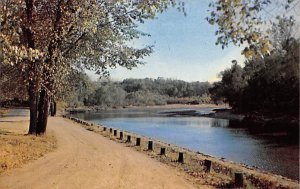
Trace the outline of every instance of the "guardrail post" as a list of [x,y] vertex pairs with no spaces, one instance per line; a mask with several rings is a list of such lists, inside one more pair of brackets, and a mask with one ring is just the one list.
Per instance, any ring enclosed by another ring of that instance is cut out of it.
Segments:
[[126,142],[129,143],[131,142],[131,136],[129,135],[127,135],[127,139]]
[[235,179],[234,177],[235,183],[235,187],[243,187],[244,186],[243,179],[243,174],[240,172],[236,172],[235,175]]
[[148,150],[152,151],[153,149],[153,141],[148,141]]
[[122,140],[123,138],[123,132],[121,130],[120,134],[120,138],[118,139]]
[[179,152],[178,161],[180,163],[184,163],[184,161],[183,152]]
[[140,146],[141,144],[141,138],[136,138],[136,146]]
[[117,136],[117,130],[114,130],[114,136]]
[[204,167],[206,168],[204,168],[206,172],[210,172],[211,168],[211,166],[212,162],[209,160],[205,159],[204,162]]

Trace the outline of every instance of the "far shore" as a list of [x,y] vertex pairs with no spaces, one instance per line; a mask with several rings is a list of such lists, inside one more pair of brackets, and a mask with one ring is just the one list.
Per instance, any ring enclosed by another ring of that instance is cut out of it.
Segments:
[[124,108],[168,108],[172,109],[179,108],[187,108],[191,109],[196,108],[226,108],[229,106],[225,104],[220,105],[212,104],[198,104],[194,105],[190,104],[167,104],[165,105],[159,105],[143,106],[127,106]]
[[172,110],[172,113],[176,114],[177,108],[179,113],[178,116],[182,110],[196,110],[200,108],[211,108],[215,111],[207,114],[201,114],[193,112],[185,112],[184,116],[197,116],[215,118],[223,119],[238,120],[243,120],[245,116],[241,114],[236,114],[231,112],[231,109],[228,104],[218,104],[220,105],[212,104],[198,104],[194,105],[190,104],[167,104],[165,105],[156,105],[134,106],[128,106],[120,107],[122,106],[114,107],[104,107],[106,108],[100,107],[85,107],[71,108],[67,108],[67,110],[70,114],[74,113],[95,112],[109,110],[120,110],[124,109],[133,110],[139,109],[168,110],[168,109]]
[[144,108],[150,109],[171,108],[169,109],[178,108],[190,108],[188,109],[197,108],[226,108],[230,107],[226,104],[217,105],[215,104],[194,104],[196,105],[190,104],[167,104],[163,105],[148,105],[136,106],[132,105],[124,106],[104,107],[98,106],[90,106],[72,107],[66,109],[73,110],[80,110],[91,111],[95,111],[100,110],[98,111],[104,110],[123,109],[146,109]]

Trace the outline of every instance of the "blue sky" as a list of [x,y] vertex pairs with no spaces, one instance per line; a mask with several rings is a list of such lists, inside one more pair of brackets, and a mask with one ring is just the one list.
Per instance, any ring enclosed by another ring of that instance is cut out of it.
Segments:
[[219,72],[231,66],[231,61],[236,59],[241,65],[245,58],[241,55],[241,48],[231,46],[222,50],[220,46],[215,46],[216,38],[214,34],[217,29],[216,26],[211,26],[205,19],[209,14],[208,9],[208,5],[211,0],[185,0],[186,17],[174,7],[161,14],[157,15],[156,19],[147,21],[139,26],[139,29],[144,32],[149,33],[152,37],[143,37],[133,42],[133,45],[138,47],[146,45],[154,45],[154,53],[144,59],[145,65],[140,65],[136,68],[129,70],[119,67],[110,71],[110,77],[115,80],[122,80],[126,78],[155,78],[160,77],[185,80],[186,81],[214,81],[219,80],[218,75]]
[[154,45],[154,53],[144,59],[146,63],[130,70],[123,68],[118,68],[110,71],[110,75],[112,79],[121,80],[125,78],[143,78],[147,77],[152,78],[162,77],[166,78],[179,79],[187,81],[215,81],[217,78],[217,74],[225,68],[231,66],[231,60],[236,59],[241,60],[242,56],[240,55],[241,49],[236,47],[232,47],[222,50],[220,46],[215,46],[216,37],[214,34],[216,27],[209,25],[205,19],[208,15],[207,11],[210,0],[200,0],[202,1],[188,0],[185,5],[187,15],[185,16],[174,7],[161,14],[157,15],[156,19],[147,21],[138,28],[144,32],[149,33],[152,37],[144,37],[134,41],[134,46],[149,45]]

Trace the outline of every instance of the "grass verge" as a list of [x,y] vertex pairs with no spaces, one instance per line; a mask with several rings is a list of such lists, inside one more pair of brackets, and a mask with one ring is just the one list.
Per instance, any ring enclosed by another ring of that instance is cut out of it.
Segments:
[[57,142],[54,136],[51,132],[46,135],[42,136],[36,136],[20,134],[15,133],[7,131],[1,129],[0,132],[0,174],[10,169],[20,167],[25,164],[32,160],[35,160],[43,156],[47,153],[54,150],[57,146]]

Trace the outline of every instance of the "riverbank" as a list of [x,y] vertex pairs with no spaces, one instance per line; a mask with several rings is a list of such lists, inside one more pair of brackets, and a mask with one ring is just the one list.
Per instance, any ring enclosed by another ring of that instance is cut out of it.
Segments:
[[[123,144],[117,143],[93,132],[91,132],[81,127],[77,123],[58,117],[50,117],[48,124],[47,133],[53,132],[57,140],[57,149],[54,151],[34,161],[29,162],[20,168],[12,169],[0,174],[0,188],[28,188],[35,189],[43,188],[47,189],[54,188],[74,189],[78,188],[123,188],[138,189],[142,188],[147,189],[160,189],[169,188],[180,189],[185,188],[189,189],[200,188],[213,188],[208,185],[199,185],[190,180],[189,175],[174,168],[161,163],[142,153],[140,153],[131,148],[126,148]],[[19,127],[17,123],[11,122],[17,127]]]
[[[158,110],[161,115],[170,116],[198,116],[223,119],[236,120],[242,121],[245,117],[245,115],[241,114],[232,113],[231,109],[230,108],[229,109],[227,104],[215,105],[217,104],[198,104],[194,105],[188,104],[170,104],[166,105],[162,105],[142,106],[132,106],[120,107],[108,108],[90,107],[68,108],[65,111],[71,114],[82,113],[90,112],[91,113],[103,111],[116,110],[140,110],[138,109],[145,110]],[[214,111],[213,112],[202,114],[196,111],[196,110],[201,108],[210,108]]]
[[[190,175],[193,181],[200,184],[208,184],[217,187],[224,187],[226,188],[234,186],[235,180],[234,175],[237,173],[242,173],[244,180],[244,184],[251,188],[298,188],[298,182],[281,176],[272,174],[252,167],[247,167],[246,165],[228,162],[223,159],[214,158],[208,155],[202,154],[199,152],[195,152],[169,144],[132,133],[123,131],[123,139],[120,139],[120,134],[121,130],[116,130],[112,129],[110,133],[110,128],[106,128],[104,132],[104,127],[100,126],[99,129],[96,124],[87,123],[89,122],[71,118],[78,122],[82,122],[87,130],[96,132],[110,139],[148,155],[151,157],[156,159]],[[205,171],[205,161],[208,160],[212,162],[212,168],[211,172]],[[183,164],[178,162],[179,151],[183,153],[184,160]],[[148,141],[153,141],[154,146],[153,150],[148,150]],[[162,147],[165,148],[166,155],[160,155],[160,151]],[[136,142],[137,138],[140,138],[141,144],[140,146],[136,146]],[[126,141],[130,135],[131,142]],[[114,134],[116,131],[116,137]]]
[[168,104],[166,105],[160,105],[142,106],[137,106],[111,107],[89,107],[83,106],[85,107],[70,108],[68,108],[64,109],[68,112],[73,113],[94,112],[107,110],[124,109],[188,109],[207,108],[211,108],[220,109],[228,107],[226,106],[228,105],[205,104],[198,104],[194,105],[188,104]]
[[207,114],[206,115],[202,115],[203,117],[207,117],[223,119],[234,120],[242,121],[245,117],[245,115],[241,114],[233,113],[231,109],[223,108],[220,108],[212,110],[215,112]]

